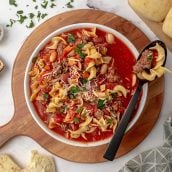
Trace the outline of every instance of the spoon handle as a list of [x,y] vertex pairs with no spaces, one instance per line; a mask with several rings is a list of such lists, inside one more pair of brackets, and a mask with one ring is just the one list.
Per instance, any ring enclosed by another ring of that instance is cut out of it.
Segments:
[[132,97],[130,102],[119,124],[119,125],[116,130],[115,133],[112,138],[105,153],[103,157],[108,160],[112,161],[113,160],[120,145],[122,139],[124,135],[129,122],[130,122],[131,117],[133,113],[135,106],[138,100],[138,98],[142,89],[142,85],[144,84],[140,83],[139,84],[133,96]]

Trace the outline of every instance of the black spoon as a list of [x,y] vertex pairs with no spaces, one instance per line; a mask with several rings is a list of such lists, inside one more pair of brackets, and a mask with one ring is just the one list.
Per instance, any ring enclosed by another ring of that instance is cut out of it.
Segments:
[[[144,80],[139,79],[139,82],[136,90],[130,101],[130,102],[119,124],[119,125],[116,130],[115,133],[112,138],[105,153],[103,157],[108,160],[112,161],[114,159],[121,142],[126,130],[129,123],[134,110],[136,104],[138,100],[140,93],[142,89],[142,86],[146,83],[150,81]],[[154,41],[149,44],[143,49],[139,55],[137,60],[139,60],[142,55],[142,54],[145,50],[155,46],[157,42],[161,47],[165,48],[164,49],[165,55],[165,58],[162,66],[165,66],[167,55],[167,51],[166,46],[162,41],[158,40]]]

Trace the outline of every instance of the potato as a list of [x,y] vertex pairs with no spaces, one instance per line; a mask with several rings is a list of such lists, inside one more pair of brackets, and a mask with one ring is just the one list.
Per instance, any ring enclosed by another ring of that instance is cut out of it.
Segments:
[[168,36],[172,38],[172,8],[171,8],[166,17],[164,21],[162,29],[164,33],[168,35]]
[[172,0],[129,0],[129,2],[130,6],[144,17],[148,19],[153,21],[160,22],[165,18],[169,10],[172,6]]

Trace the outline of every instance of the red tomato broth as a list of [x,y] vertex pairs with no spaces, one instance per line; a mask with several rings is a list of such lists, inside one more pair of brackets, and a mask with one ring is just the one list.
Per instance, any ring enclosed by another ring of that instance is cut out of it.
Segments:
[[[114,60],[114,65],[113,67],[118,75],[120,79],[120,83],[114,83],[108,82],[107,78],[106,77],[104,81],[102,81],[104,77],[100,75],[96,79],[103,82],[100,84],[105,84],[107,88],[112,89],[115,85],[120,84],[121,84],[131,91],[130,92],[134,91],[137,85],[137,82],[134,88],[132,86],[132,82],[133,66],[135,65],[136,61],[135,57],[131,51],[119,38],[115,37],[115,43],[107,45],[107,55],[112,57]],[[94,132],[90,133],[85,133],[85,138],[86,136],[87,140],[82,137],[76,138],[67,138],[75,141],[84,142],[90,142],[102,140],[106,139],[112,136],[113,132],[111,129],[111,131],[107,131],[101,132],[97,127]],[[47,126],[48,124],[48,120],[49,116],[45,110],[47,108],[47,104],[42,105],[41,101],[35,100],[34,99],[33,104],[39,116]],[[116,101],[120,101],[122,105],[120,117],[121,118],[125,110],[128,105],[132,95],[127,95],[126,99],[122,96],[118,96],[113,99],[113,102],[109,103],[109,107],[110,106]],[[45,60],[52,69],[52,64],[48,61],[47,52],[46,46],[40,51],[42,52],[38,54],[40,58],[44,58],[47,60]],[[66,132],[58,125],[55,126],[57,127],[51,128],[51,130],[60,135],[66,137]],[[96,29],[96,35],[102,39],[101,44],[102,42],[102,44],[106,42],[106,32]],[[54,113],[54,117],[55,121],[59,121],[62,122],[65,115],[59,112],[55,114]],[[92,109],[90,112],[90,116],[95,116],[94,114],[97,110],[97,106],[95,109],[95,104],[90,103],[89,107],[86,107]],[[80,29],[76,29],[65,33],[71,33],[75,35],[78,30],[80,33]],[[135,111],[132,118],[133,119],[137,111],[139,104],[140,100],[139,100],[136,106]],[[76,124],[75,127],[76,131],[79,127],[79,124]],[[63,52],[62,56],[56,58],[58,58],[62,57],[67,58],[63,55],[66,54]],[[83,123],[83,120],[79,118],[81,124],[82,121]],[[66,41],[67,41],[67,37],[63,37]],[[77,114],[73,115],[77,117]],[[71,129],[71,126],[69,126],[69,129]],[[140,94],[140,98],[141,100],[141,96]],[[48,45],[50,44],[49,42]]]

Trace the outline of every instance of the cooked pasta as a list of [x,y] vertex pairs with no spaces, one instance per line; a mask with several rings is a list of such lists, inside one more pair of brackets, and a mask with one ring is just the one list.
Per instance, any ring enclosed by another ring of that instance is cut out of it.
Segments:
[[[125,44],[112,34],[100,30],[95,28],[85,28],[83,29],[78,29],[63,33],[52,38],[44,47],[33,60],[33,64],[29,73],[30,79],[31,100],[40,117],[44,122],[48,128],[68,139],[85,142],[98,141],[112,136],[126,108],[137,85],[137,80],[136,76],[133,72],[133,67],[136,61],[133,55]],[[153,74],[160,73],[159,68]]]

